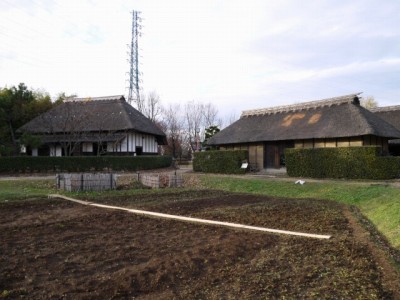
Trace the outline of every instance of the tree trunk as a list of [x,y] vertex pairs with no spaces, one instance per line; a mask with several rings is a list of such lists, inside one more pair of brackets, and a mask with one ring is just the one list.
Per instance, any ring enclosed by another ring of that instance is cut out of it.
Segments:
[[16,156],[19,152],[18,146],[17,143],[15,136],[14,130],[12,124],[12,122],[10,121],[8,122],[9,128],[12,144],[14,149],[14,153]]

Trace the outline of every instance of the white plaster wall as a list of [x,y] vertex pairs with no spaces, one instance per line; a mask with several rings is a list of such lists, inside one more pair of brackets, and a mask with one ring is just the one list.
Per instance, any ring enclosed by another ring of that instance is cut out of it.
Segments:
[[85,152],[93,152],[93,143],[82,143],[82,151]]
[[112,142],[107,142],[107,152],[114,152],[114,143]]
[[52,156],[61,157],[62,155],[62,149],[60,145],[55,146],[51,145],[50,148],[50,156]]
[[126,137],[119,143],[116,144],[112,143],[107,143],[107,152],[135,152],[137,147],[143,147],[143,152],[148,153],[158,153],[158,147],[155,136],[138,133],[128,133]]
[[36,157],[37,155],[38,157],[38,148],[33,148],[32,151],[32,156]]
[[62,156],[62,147],[59,145],[57,145],[55,151],[55,156],[60,157]]

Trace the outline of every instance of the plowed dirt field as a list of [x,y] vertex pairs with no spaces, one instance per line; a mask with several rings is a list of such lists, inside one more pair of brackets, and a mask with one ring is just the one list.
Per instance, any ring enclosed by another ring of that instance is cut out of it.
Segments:
[[59,199],[37,199],[0,205],[0,298],[53,299],[249,299],[290,298],[361,299],[395,299],[399,297],[400,276],[383,252],[370,241],[369,233],[360,226],[347,207],[333,202],[318,200],[293,200],[209,191],[151,194],[105,199],[100,199],[96,202],[187,216],[233,222],[279,229],[332,235],[331,240],[322,240],[232,229],[138,216],[130,213],[85,206]]

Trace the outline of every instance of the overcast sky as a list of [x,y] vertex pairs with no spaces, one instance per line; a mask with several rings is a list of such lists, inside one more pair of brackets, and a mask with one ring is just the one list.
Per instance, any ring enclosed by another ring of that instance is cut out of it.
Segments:
[[142,11],[142,35],[140,39],[140,64],[142,87],[145,93],[155,90],[160,96],[163,103],[184,103],[191,100],[214,103],[223,115],[240,114],[242,110],[267,107],[320,99],[360,92],[365,96],[374,96],[381,106],[400,104],[400,0],[394,0],[300,0],[257,0],[139,1],[114,0],[110,1],[82,0],[0,0],[0,87],[16,85],[21,82],[34,89],[44,89],[54,97],[60,92],[74,93],[81,97],[127,94],[129,65],[127,61],[131,36],[132,10]]

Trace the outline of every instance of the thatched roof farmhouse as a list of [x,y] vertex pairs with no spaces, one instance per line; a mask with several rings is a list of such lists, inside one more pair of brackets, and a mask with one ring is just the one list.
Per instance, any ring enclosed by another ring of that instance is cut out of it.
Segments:
[[[392,125],[397,129],[400,130],[400,105],[396,105],[398,106],[376,107],[378,108],[369,109],[373,112],[386,122]],[[389,149],[391,153],[400,156],[400,139],[392,139],[394,140],[389,140]]]
[[166,135],[154,123],[126,102],[124,96],[110,96],[108,97],[84,98],[74,98],[70,99],[32,120],[20,128],[19,132],[23,133],[27,132],[39,138],[43,145],[38,149],[32,149],[32,155],[44,155],[59,156],[67,154],[80,155],[93,155],[109,153],[116,155],[158,154],[158,145],[166,143]]
[[221,150],[228,149],[248,149],[250,163],[257,165],[257,168],[265,168],[269,167],[278,168],[283,164],[284,149],[293,147],[297,148],[342,147],[372,145],[379,145],[383,147],[384,151],[388,151],[388,140],[400,138],[400,131],[391,124],[385,121],[378,115],[360,106],[359,93],[327,99],[277,107],[243,111],[240,119],[217,134],[208,141],[209,145],[218,146]]

